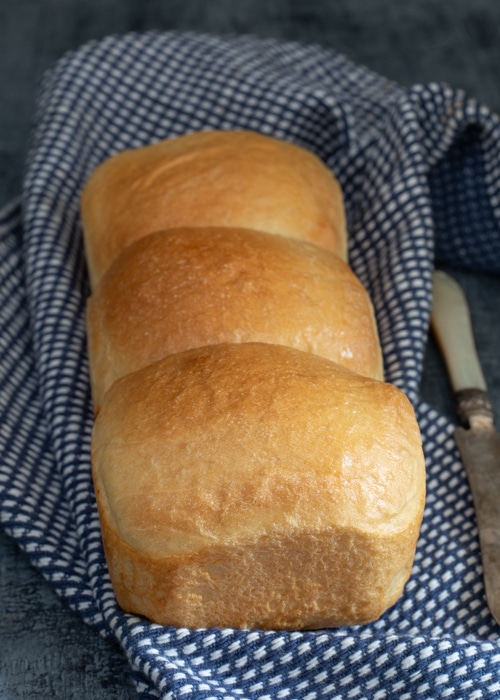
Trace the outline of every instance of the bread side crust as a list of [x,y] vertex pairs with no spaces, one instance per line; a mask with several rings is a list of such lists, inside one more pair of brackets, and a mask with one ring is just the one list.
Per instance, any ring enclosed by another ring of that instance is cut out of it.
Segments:
[[107,563],[119,605],[126,612],[142,615],[160,624],[181,627],[224,627],[272,629],[314,629],[365,624],[376,620],[398,600],[411,573],[418,530],[416,523],[410,524],[405,530],[388,536],[373,534],[351,528],[333,527],[321,532],[305,531],[274,536],[266,535],[252,542],[229,546],[212,546],[197,552],[154,557],[128,545],[111,524],[105,508],[101,504],[100,515]]

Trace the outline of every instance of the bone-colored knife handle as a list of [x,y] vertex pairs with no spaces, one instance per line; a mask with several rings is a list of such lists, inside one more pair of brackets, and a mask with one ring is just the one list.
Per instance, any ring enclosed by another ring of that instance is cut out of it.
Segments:
[[446,363],[452,387],[455,393],[470,389],[488,390],[480,364],[475,344],[468,305],[464,292],[458,283],[449,275],[442,271],[434,271],[433,276],[433,295],[431,319],[431,327]]

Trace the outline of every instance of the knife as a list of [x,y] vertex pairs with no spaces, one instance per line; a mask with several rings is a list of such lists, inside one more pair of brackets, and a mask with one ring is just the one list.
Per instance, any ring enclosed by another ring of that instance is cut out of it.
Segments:
[[488,606],[496,622],[500,625],[500,434],[495,431],[493,408],[488,396],[486,383],[477,354],[467,300],[461,287],[452,277],[441,271],[434,271],[433,276],[433,298],[431,316],[431,327],[446,364],[456,401],[458,417],[463,427],[458,427],[454,434],[457,445],[462,458],[471,490],[476,516],[482,560],[484,584]]

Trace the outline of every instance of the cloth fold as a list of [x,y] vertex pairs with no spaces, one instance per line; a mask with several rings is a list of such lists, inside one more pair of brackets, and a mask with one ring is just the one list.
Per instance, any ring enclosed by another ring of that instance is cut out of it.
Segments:
[[[500,636],[485,603],[477,533],[469,490],[452,436],[453,425],[418,397],[431,300],[431,275],[435,261],[491,272],[500,272],[500,127],[497,117],[473,99],[445,85],[432,84],[403,89],[329,49],[248,37],[219,37],[186,33],[149,32],[110,37],[91,43],[61,59],[46,76],[38,99],[21,200],[0,211],[0,521],[66,602],[103,635],[118,640],[129,660],[139,693],[144,697],[216,699],[416,698],[500,698]],[[172,629],[123,613],[117,606],[106,569],[91,478],[89,448],[93,417],[89,390],[84,311],[88,289],[79,215],[79,193],[94,167],[112,153],[190,131],[213,129],[251,129],[292,141],[315,152],[335,173],[344,189],[350,239],[350,263],[373,299],[383,349],[386,378],[407,393],[414,405],[422,433],[427,463],[427,505],[412,576],[400,601],[377,622],[363,627],[307,632]]]

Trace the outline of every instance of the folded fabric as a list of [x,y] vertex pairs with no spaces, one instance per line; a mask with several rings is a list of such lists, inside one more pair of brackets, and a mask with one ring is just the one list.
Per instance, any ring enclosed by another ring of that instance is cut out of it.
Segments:
[[[474,270],[500,271],[500,128],[497,118],[477,102],[444,85],[428,84],[405,90],[326,49],[247,37],[221,38],[202,35],[153,32],[112,37],[86,45],[58,62],[44,80],[37,107],[21,200],[1,211],[0,264],[0,523],[25,551],[62,598],[101,634],[117,639],[129,660],[142,697],[214,699],[425,698],[500,698],[500,635],[485,604],[476,526],[469,489],[452,437],[453,426],[418,396],[431,299],[431,275],[435,259]],[[415,406],[423,436],[428,472],[427,504],[413,574],[400,601],[377,622],[363,627],[309,632],[249,632],[230,629],[192,630],[161,627],[122,612],[117,606],[106,569],[91,478],[89,448],[93,418],[89,389],[84,313],[88,288],[79,217],[79,193],[93,168],[112,153],[194,130],[249,128],[309,147],[336,173],[345,193],[350,245],[350,263],[374,301],[388,379],[407,393]]]

